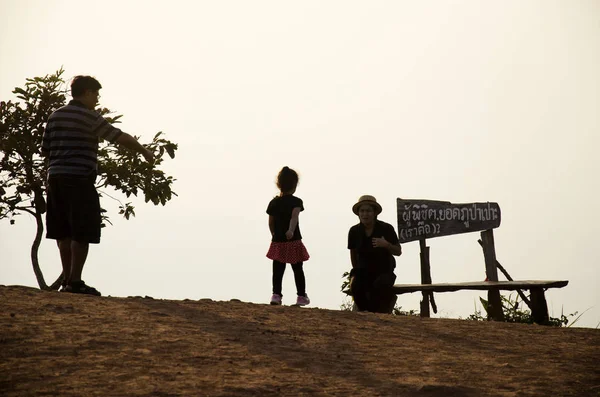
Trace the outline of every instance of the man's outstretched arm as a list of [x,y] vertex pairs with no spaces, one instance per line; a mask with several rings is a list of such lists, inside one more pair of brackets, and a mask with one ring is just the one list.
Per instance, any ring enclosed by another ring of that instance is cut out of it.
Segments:
[[140,144],[138,140],[129,134],[124,132],[116,139],[116,143],[127,148],[135,151],[143,155],[147,162],[151,162],[155,159],[153,153],[141,144]]

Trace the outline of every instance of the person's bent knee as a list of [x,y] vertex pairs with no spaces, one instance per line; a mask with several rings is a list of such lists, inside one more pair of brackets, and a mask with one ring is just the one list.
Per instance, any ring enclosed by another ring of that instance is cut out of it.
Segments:
[[374,281],[373,284],[374,288],[381,289],[390,289],[392,288],[394,284],[396,279],[396,275],[392,272],[381,273]]

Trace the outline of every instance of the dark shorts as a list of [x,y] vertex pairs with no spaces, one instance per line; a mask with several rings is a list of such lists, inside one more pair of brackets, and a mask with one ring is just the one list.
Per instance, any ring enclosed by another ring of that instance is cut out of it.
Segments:
[[47,230],[46,238],[60,240],[69,238],[82,243],[100,243],[101,220],[99,198],[93,179],[84,177],[55,176],[48,179],[46,226]]

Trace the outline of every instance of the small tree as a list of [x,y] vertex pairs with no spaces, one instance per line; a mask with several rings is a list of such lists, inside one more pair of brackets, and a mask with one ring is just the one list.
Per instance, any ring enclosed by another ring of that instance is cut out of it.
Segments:
[[[13,91],[22,102],[0,101],[0,221],[7,218],[13,225],[17,216],[26,212],[35,218],[37,227],[31,250],[31,262],[40,289],[56,289],[61,285],[62,273],[55,282],[48,286],[40,269],[38,257],[38,252],[44,230],[43,215],[47,209],[44,197],[46,190],[46,169],[45,162],[41,155],[41,145],[45,124],[51,113],[66,103],[66,93],[65,82],[62,77],[64,72],[62,68],[54,74],[27,79],[24,88],[17,87]],[[141,160],[136,153],[120,146],[100,142],[98,154],[99,169],[96,184],[97,188],[111,188],[122,193],[127,197],[144,193],[145,202],[164,205],[176,194],[171,190],[174,179],[157,168],[162,163],[165,152],[173,159],[178,145],[161,137],[162,132],[158,132],[146,147],[154,152],[155,160],[151,165]],[[134,208],[130,202],[124,204],[119,201],[119,213],[129,220],[130,215],[135,215]],[[97,110],[113,123],[117,123],[121,115],[111,117],[109,109],[103,108]],[[102,220],[110,223],[107,211],[103,210]],[[101,198],[104,193],[100,190]]]

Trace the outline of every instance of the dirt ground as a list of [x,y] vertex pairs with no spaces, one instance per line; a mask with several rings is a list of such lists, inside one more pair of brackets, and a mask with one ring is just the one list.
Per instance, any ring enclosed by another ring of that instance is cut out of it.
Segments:
[[0,287],[0,396],[293,396],[298,395],[323,396],[600,396],[600,329],[554,328],[531,325],[410,317],[245,303],[237,301],[172,301],[138,297],[128,298],[95,297],[44,291],[20,286]]

